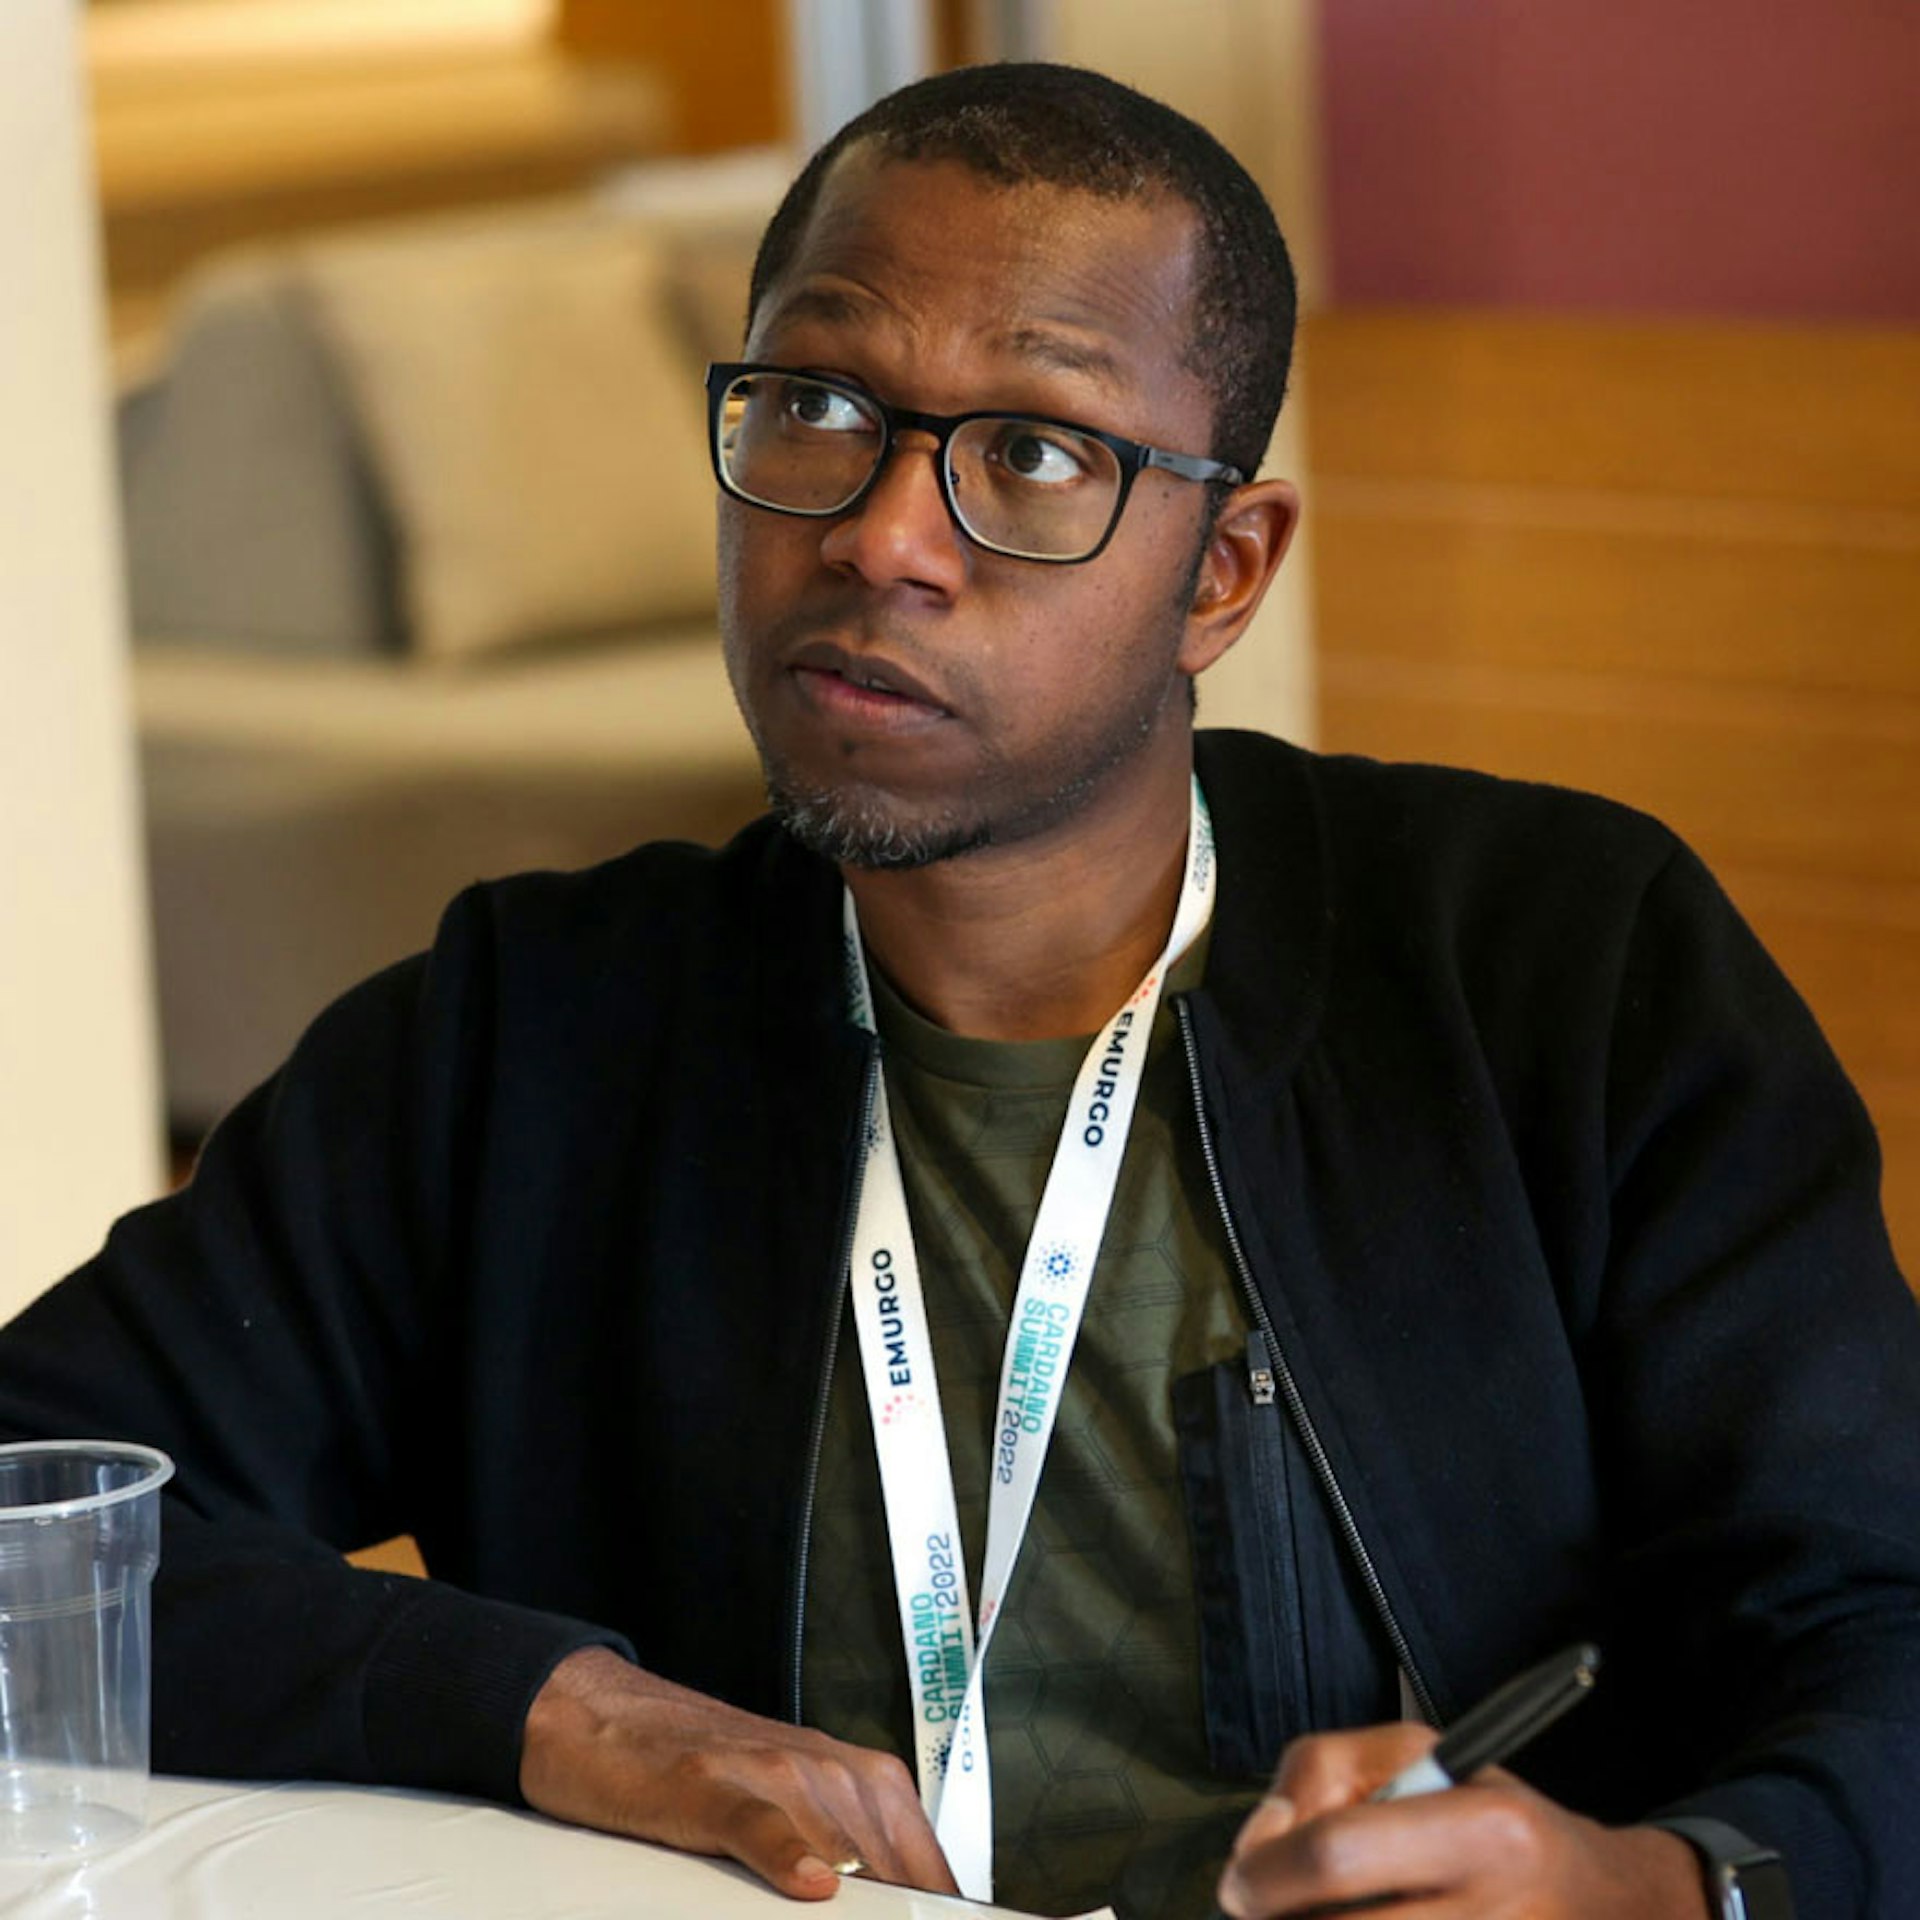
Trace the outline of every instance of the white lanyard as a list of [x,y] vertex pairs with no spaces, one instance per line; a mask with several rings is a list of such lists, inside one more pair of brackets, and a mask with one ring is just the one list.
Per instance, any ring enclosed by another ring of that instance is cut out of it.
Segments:
[[[969,1899],[992,1899],[992,1813],[983,1695],[985,1656],[1028,1523],[1123,1158],[1154,1018],[1168,969],[1207,925],[1214,897],[1215,863],[1210,819],[1195,781],[1184,881],[1169,942],[1135,991],[1091,1045],[1078,1074],[1015,1292],[997,1400],[977,1636],[921,1285],[884,1080],[876,1088],[849,1267],[854,1313],[880,1470],[901,1627],[914,1710],[915,1756],[921,1796],[957,1880]],[[851,892],[843,905],[852,1018],[870,1033],[877,1029]]]

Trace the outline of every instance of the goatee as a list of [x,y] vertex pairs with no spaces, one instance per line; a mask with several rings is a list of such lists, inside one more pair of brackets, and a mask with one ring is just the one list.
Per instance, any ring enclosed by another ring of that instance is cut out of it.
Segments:
[[770,778],[767,799],[776,818],[800,844],[834,864],[872,870],[910,871],[969,854],[993,843],[991,822],[945,813],[929,819],[902,820],[894,810],[856,791],[807,790]]

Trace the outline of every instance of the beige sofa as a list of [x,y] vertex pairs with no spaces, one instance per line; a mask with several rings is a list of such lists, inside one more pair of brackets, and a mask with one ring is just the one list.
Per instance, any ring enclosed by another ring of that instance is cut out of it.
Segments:
[[721,838],[759,807],[759,779],[717,656],[700,366],[736,348],[752,244],[787,167],[780,157],[750,156],[718,165],[651,168],[592,200],[435,219],[229,259],[200,277],[181,305],[163,362],[121,405],[121,471],[167,1099],[177,1129],[198,1131],[271,1068],[319,1006],[355,979],[426,942],[445,900],[471,879],[531,866],[579,866],[654,836]]

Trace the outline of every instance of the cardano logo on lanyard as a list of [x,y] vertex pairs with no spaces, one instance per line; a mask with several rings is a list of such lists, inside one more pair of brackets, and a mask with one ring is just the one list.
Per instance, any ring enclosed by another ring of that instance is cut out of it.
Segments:
[[[976,1624],[962,1552],[951,1470],[922,1292],[884,1082],[877,1089],[851,1249],[849,1279],[882,1485],[897,1599],[915,1718],[915,1756],[921,1797],[959,1885],[972,1900],[992,1899],[992,1808],[983,1693],[985,1657],[1028,1523],[1129,1135],[1152,1025],[1169,967],[1208,924],[1214,898],[1215,862],[1210,819],[1195,781],[1184,883],[1168,943],[1139,986],[1093,1042],[1081,1066],[1020,1272],[1002,1364],[994,1427],[985,1550]],[[843,904],[853,1018],[874,1032],[872,998],[851,893]]]

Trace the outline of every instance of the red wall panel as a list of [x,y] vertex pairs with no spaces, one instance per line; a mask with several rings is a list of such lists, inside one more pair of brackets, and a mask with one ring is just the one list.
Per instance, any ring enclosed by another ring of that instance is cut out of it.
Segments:
[[1321,0],[1333,292],[1340,301],[1410,301],[1790,318],[1920,319],[1920,0]]

